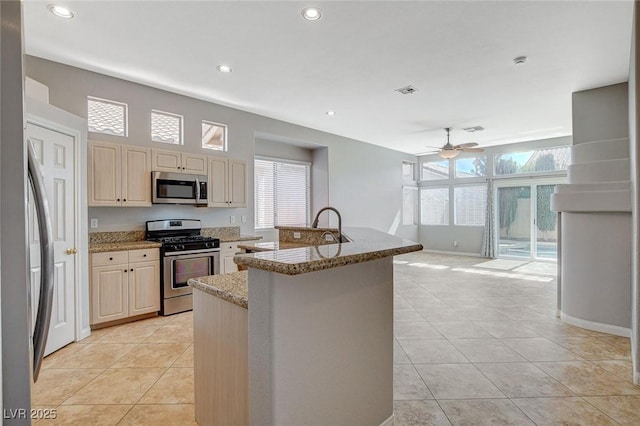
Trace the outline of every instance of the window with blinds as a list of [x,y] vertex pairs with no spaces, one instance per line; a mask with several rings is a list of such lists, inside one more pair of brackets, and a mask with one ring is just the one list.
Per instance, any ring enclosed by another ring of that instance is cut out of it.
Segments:
[[310,213],[310,164],[285,160],[260,158],[256,158],[254,162],[255,223],[255,229],[263,229],[281,226],[305,225],[309,223]]

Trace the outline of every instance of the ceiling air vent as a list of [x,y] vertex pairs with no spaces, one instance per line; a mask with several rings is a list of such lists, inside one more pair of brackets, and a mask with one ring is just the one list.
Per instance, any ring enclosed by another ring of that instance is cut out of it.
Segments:
[[405,95],[410,94],[412,94],[418,90],[414,87],[410,85],[394,90],[401,93]]
[[471,133],[479,131],[481,131],[485,130],[485,128],[481,126],[475,126],[466,128],[462,129],[464,130]]

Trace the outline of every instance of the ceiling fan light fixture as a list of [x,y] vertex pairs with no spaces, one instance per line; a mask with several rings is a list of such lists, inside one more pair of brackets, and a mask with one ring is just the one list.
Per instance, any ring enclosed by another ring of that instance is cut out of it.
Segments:
[[447,150],[442,150],[438,152],[438,154],[441,158],[448,159],[452,159],[456,157],[460,154],[460,151],[455,149],[449,149]]

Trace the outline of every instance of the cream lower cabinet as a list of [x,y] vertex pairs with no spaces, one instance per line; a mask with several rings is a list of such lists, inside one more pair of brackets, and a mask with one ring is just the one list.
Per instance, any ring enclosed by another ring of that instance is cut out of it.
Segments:
[[233,257],[241,250],[237,248],[238,244],[247,245],[252,245],[260,240],[244,240],[246,241],[225,242],[221,242],[220,247],[221,247],[220,262],[221,274],[236,272],[238,271],[237,265],[233,262]]
[[91,257],[91,324],[97,324],[159,311],[160,307],[160,271],[159,248],[135,250],[93,253]]
[[247,183],[246,174],[246,162],[242,160],[229,159],[220,157],[209,157],[209,200],[208,205],[211,207],[247,207],[247,194],[246,187]]
[[94,141],[90,141],[88,149],[88,206],[95,206],[150,207],[152,203],[151,196],[151,150],[147,148]]

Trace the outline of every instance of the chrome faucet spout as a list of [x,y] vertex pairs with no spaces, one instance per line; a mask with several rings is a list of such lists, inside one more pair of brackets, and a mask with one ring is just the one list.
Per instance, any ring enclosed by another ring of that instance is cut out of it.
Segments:
[[341,215],[337,209],[329,206],[320,209],[317,213],[313,221],[311,226],[312,228],[316,228],[318,227],[319,219],[320,214],[326,210],[330,210],[335,212],[338,218],[338,231],[339,233],[338,238],[338,242],[342,244],[342,234]]

